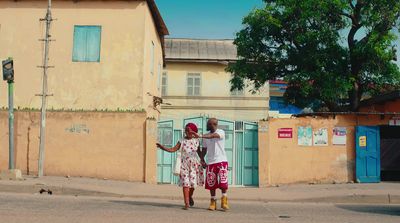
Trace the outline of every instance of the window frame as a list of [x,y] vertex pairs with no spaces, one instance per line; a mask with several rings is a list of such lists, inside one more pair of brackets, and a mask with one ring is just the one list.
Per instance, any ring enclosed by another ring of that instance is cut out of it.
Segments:
[[[165,71],[162,73],[161,82],[161,96],[168,96],[168,73],[169,72]],[[164,83],[163,81],[165,77],[165,84],[162,83]]]
[[[101,25],[74,25],[73,39],[72,48],[72,62],[77,63],[100,63],[101,61],[101,52],[102,38],[102,34],[103,30]],[[94,28],[92,27],[98,28],[99,34],[98,52],[97,59],[93,60],[91,60],[88,58],[87,51],[87,43],[88,41],[86,36],[85,48],[86,47],[85,55],[85,59],[82,60],[78,58],[76,58],[76,42],[77,40],[75,39],[77,30],[77,28],[88,28],[90,27]]]
[[162,79],[161,81],[162,75],[162,67],[161,63],[158,63],[158,68],[157,83],[157,90],[160,91],[161,87],[161,83]]
[[154,41],[151,41],[151,50],[150,54],[151,58],[150,64],[151,62],[150,67],[150,71],[151,75],[154,75],[155,65],[155,45]]
[[[201,87],[202,89],[202,76],[200,72],[188,72],[186,78],[186,95],[189,96],[201,96],[202,94]],[[195,90],[197,86],[195,84],[195,79],[199,79],[199,83],[200,82],[198,86],[199,90],[199,94],[195,94]],[[189,89],[189,78],[192,78],[193,82],[192,83],[192,91],[190,94]]]

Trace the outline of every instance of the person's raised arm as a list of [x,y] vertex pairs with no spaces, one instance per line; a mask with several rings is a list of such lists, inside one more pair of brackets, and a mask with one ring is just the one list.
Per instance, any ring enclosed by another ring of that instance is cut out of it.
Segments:
[[160,144],[161,143],[156,143],[157,147],[167,152],[173,153],[174,152],[175,152],[180,149],[181,145],[181,144],[179,141],[174,147],[170,148],[168,148]]
[[215,138],[222,138],[217,132],[205,134],[203,135],[201,135],[195,132],[191,131],[190,133],[196,138],[212,139]]
[[210,133],[202,135],[201,138],[208,139],[221,138],[221,136],[216,132],[212,133]]

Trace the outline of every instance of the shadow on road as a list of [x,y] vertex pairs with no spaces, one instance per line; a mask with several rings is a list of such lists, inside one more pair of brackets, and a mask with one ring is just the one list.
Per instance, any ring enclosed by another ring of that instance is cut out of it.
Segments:
[[356,212],[367,213],[378,214],[383,215],[400,216],[400,206],[395,206],[383,205],[385,206],[379,205],[381,206],[373,205],[336,205],[336,207],[347,210]]
[[[149,202],[139,201],[111,201],[109,202],[115,203],[127,205],[138,206],[147,206],[163,208],[181,209],[182,209],[183,205],[170,204],[166,203]],[[205,210],[205,208],[195,207],[190,208],[192,209]]]

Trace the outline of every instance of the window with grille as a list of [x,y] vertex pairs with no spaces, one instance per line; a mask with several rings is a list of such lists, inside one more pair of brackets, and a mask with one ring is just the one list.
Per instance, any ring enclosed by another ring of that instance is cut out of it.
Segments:
[[201,75],[198,73],[189,73],[187,76],[187,95],[190,96],[200,96],[201,94]]
[[152,40],[151,45],[151,56],[150,71],[152,75],[154,75],[155,57],[154,59],[155,55],[155,44]]
[[167,72],[164,72],[162,75],[161,91],[161,95],[163,96],[167,96],[167,91],[168,79]]

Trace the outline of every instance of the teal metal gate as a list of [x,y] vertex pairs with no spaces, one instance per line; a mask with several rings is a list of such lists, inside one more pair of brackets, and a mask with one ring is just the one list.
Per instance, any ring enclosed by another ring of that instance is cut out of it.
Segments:
[[[229,164],[229,184],[233,185],[258,186],[258,125],[255,123],[237,122],[219,119],[219,128],[225,130],[225,148]],[[158,182],[164,184],[177,183],[179,179],[171,173],[175,163],[176,157],[175,153],[171,154],[160,150],[158,152]],[[173,121],[163,121],[159,123],[159,140],[164,146],[172,147],[183,137],[182,130],[173,130]],[[183,119],[183,129],[186,124],[191,122],[196,124],[198,126],[200,135],[206,133],[206,129],[207,117],[195,117],[191,118]]]

